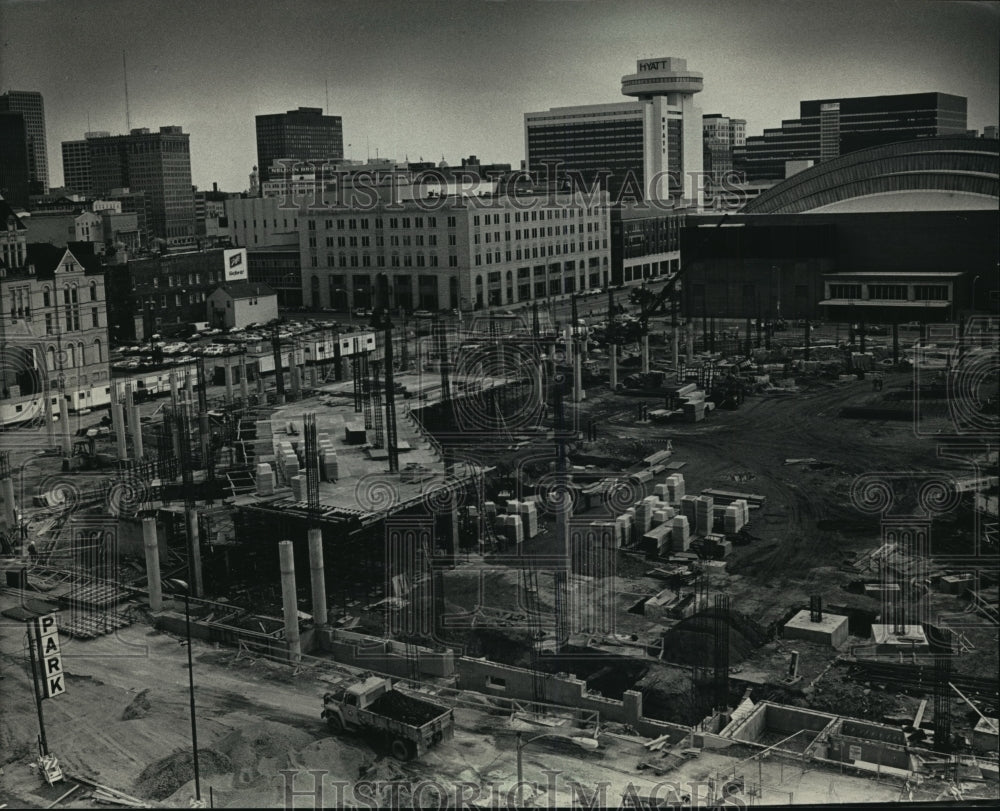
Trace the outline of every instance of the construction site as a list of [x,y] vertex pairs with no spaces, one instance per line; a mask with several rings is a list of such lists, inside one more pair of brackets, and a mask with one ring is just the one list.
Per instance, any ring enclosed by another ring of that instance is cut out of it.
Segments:
[[[547,308],[433,321],[415,332],[376,306],[367,339],[323,356],[289,350],[274,333],[271,377],[230,365],[171,371],[162,396],[138,400],[130,377],[117,378],[108,421],[93,414],[4,433],[1,602],[3,618],[0,804],[32,807],[311,806],[573,806],[658,807],[999,800],[997,703],[1000,699],[996,324],[986,318],[879,333],[862,325],[691,317],[670,281],[654,291],[581,301],[574,295],[562,320]],[[55,617],[61,688],[46,696],[34,676],[48,617]]]

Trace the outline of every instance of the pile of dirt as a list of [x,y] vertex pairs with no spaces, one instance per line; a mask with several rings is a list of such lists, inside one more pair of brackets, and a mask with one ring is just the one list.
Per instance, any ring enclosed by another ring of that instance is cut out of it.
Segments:
[[[153,800],[163,800],[169,797],[194,777],[192,753],[186,749],[174,753],[147,766],[139,776],[133,789],[134,795]],[[210,749],[198,749],[199,775],[226,774],[232,770],[232,764],[226,756]]]
[[276,722],[256,721],[234,730],[218,740],[215,745],[215,750],[229,761],[234,775],[234,783],[238,786],[247,787],[274,776],[279,770],[288,767],[290,754],[306,747],[314,741],[315,736],[304,730]]
[[151,703],[148,696],[149,690],[145,689],[138,693],[135,697],[124,710],[122,714],[122,720],[130,720],[144,718],[148,715],[151,710]]
[[[709,611],[684,620],[664,634],[664,660],[679,664],[695,665],[712,661],[714,647],[715,619]],[[734,611],[730,618],[728,631],[729,651],[729,661],[731,665],[742,662],[750,656],[755,649],[767,641],[767,633],[746,618],[737,616]]]

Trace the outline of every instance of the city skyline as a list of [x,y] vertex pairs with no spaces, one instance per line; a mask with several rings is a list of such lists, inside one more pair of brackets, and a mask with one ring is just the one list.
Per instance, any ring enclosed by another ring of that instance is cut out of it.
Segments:
[[[457,163],[468,154],[517,167],[523,158],[523,113],[551,107],[624,101],[619,80],[642,57],[680,56],[705,77],[700,103],[705,112],[746,118],[748,136],[797,116],[800,100],[931,91],[967,96],[970,130],[997,123],[999,4],[991,2],[829,3],[779,2],[720,3],[498,2],[379,2],[372,7],[353,2],[240,3],[192,3],[160,4],[103,0],[79,8],[48,0],[0,0],[0,24],[9,35],[0,54],[3,90],[38,90],[45,98],[51,186],[62,184],[61,141],[80,139],[87,130],[127,131],[121,50],[126,52],[131,127],[181,126],[191,135],[192,181],[201,188],[245,189],[256,158],[254,116],[312,105],[343,118],[345,157],[356,160],[375,157]],[[38,53],[60,53],[58,60],[37,61]]]

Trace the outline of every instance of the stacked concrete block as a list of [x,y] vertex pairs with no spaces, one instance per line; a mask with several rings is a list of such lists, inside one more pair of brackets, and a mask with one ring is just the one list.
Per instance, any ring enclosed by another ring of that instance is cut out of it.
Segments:
[[671,519],[672,537],[672,551],[686,551],[689,549],[691,540],[690,525],[686,516],[679,515]]
[[517,515],[519,512],[520,501],[513,499],[511,499],[506,502],[505,508],[505,512],[510,515]]
[[272,467],[266,463],[258,463],[256,469],[256,479],[257,491],[260,496],[269,496],[274,494],[275,488],[275,476]]
[[327,448],[321,447],[319,452],[320,458],[320,467],[322,479],[329,482],[336,482],[339,478],[339,464],[336,450],[331,447]]
[[645,541],[654,543],[658,554],[663,554],[670,551],[671,545],[672,528],[668,523],[654,528],[642,535]]
[[539,524],[536,504],[532,502],[523,501],[519,503],[518,511],[522,521],[524,537],[530,539],[536,537],[539,531]]
[[652,526],[653,517],[653,513],[660,501],[654,496],[648,496],[636,505],[636,524],[640,532],[644,534],[649,531]]
[[484,501],[484,508],[487,519],[492,520],[497,518],[498,511],[495,502],[489,501]]
[[688,401],[682,404],[683,417],[685,422],[699,422],[704,420],[706,406],[704,401],[698,401],[694,402]]
[[617,546],[620,547],[631,545],[632,539],[632,528],[634,521],[634,514],[625,513],[618,516],[616,520],[617,532]]
[[523,525],[520,516],[505,514],[497,515],[496,522],[496,532],[506,538],[509,542],[519,544],[523,543],[524,538]]
[[713,498],[709,496],[697,496],[695,502],[695,533],[699,535],[707,535],[713,531],[714,523],[714,514],[713,510],[714,504]]
[[696,506],[698,497],[693,495],[686,495],[681,497],[680,502],[680,513],[687,518],[689,526],[693,529],[696,525]]
[[723,530],[726,534],[736,534],[743,528],[743,516],[742,509],[734,504],[724,506],[723,511],[724,511],[722,520]]
[[678,473],[674,473],[667,477],[664,482],[667,489],[667,500],[670,504],[675,506],[679,504],[681,500],[685,495],[685,482],[682,474]]
[[654,495],[655,495],[662,500],[669,502],[669,492],[666,482],[654,485]]
[[306,475],[294,475],[290,480],[292,489],[293,499],[298,502],[303,502],[307,501],[307,490]]
[[749,503],[744,499],[739,499],[732,503],[739,508],[741,516],[741,526],[745,526],[749,521],[749,511],[750,513]]
[[300,468],[299,459],[295,451],[289,443],[281,443],[278,450],[285,481],[290,481],[300,473]]

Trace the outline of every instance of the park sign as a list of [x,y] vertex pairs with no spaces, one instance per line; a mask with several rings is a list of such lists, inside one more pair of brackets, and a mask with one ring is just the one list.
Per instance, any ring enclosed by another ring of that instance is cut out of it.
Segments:
[[32,621],[33,625],[34,637],[33,641],[40,666],[40,685],[42,698],[51,698],[66,692],[63,667],[61,658],[57,617],[56,612],[38,617]]

